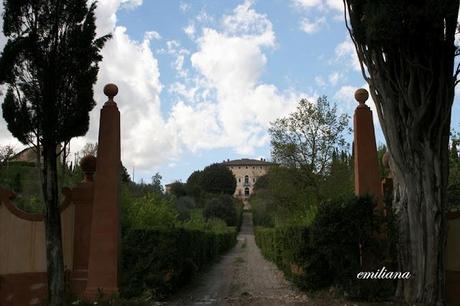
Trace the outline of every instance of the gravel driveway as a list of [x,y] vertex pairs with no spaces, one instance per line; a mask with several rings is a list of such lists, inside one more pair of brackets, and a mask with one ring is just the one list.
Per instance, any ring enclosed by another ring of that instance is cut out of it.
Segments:
[[288,305],[313,305],[305,294],[284,279],[282,272],[278,270],[274,264],[264,259],[255,243],[253,232],[252,217],[251,213],[245,213],[242,226],[237,245],[207,272],[197,278],[191,286],[185,289],[177,295],[172,297],[166,305],[241,305],[279,306]]

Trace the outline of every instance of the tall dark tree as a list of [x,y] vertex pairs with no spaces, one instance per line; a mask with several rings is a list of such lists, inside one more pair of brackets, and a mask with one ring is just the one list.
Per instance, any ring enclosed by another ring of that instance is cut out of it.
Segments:
[[362,0],[344,0],[348,29],[355,46],[364,77],[369,85],[390,154],[393,167],[395,188],[393,207],[398,218],[399,238],[399,260],[402,271],[411,271],[412,277],[399,283],[396,295],[410,303],[445,305],[445,265],[447,226],[446,218],[448,169],[449,163],[448,148],[452,106],[454,97],[454,89],[460,69],[454,67],[454,58],[460,51],[455,45],[459,0],[390,0],[384,1]]
[[45,222],[49,300],[52,305],[63,305],[64,285],[64,276],[57,176],[57,146],[61,143],[67,143],[72,137],[81,136],[87,132],[89,124],[89,112],[94,108],[93,85],[96,81],[98,70],[98,64],[102,59],[100,51],[109,36],[96,38],[95,13],[95,2],[88,6],[86,0],[45,0],[41,1],[27,0],[4,0],[3,31],[8,40],[0,59],[0,83],[9,85],[2,107],[9,131],[24,144],[34,145],[40,153],[42,194],[45,205]]
[[201,177],[199,181],[200,186],[202,190],[208,193],[233,195],[235,191],[236,185],[236,179],[232,172],[225,166],[221,164],[212,164],[212,165],[205,167],[201,173]]

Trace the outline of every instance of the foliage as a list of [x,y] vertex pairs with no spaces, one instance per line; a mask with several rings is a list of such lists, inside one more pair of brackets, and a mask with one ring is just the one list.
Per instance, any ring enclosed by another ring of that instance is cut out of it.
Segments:
[[123,210],[124,216],[123,215],[124,221],[130,229],[170,228],[175,227],[176,219],[178,214],[175,208],[172,200],[155,193],[151,193],[139,198],[130,198],[125,193],[122,203],[124,206]]
[[231,171],[226,166],[219,164],[212,164],[212,165],[205,167],[200,176],[199,183],[202,190],[208,193],[217,194],[224,194],[233,195],[235,191],[236,185],[236,179]]
[[192,173],[188,178],[185,185],[186,191],[187,194],[193,197],[197,200],[201,199],[203,195],[202,182],[201,184],[202,175],[202,171],[198,170]]
[[302,288],[313,290],[331,286],[336,286],[346,291],[350,296],[368,299],[379,299],[386,298],[394,292],[394,282],[380,281],[376,283],[369,284],[368,280],[364,281],[356,279],[357,272],[362,271],[360,264],[360,244],[368,258],[377,258],[370,266],[366,267],[367,271],[375,271],[383,266],[390,268],[394,265],[394,238],[387,241],[378,241],[373,235],[381,226],[381,221],[373,213],[373,206],[369,199],[358,199],[353,198],[346,200],[325,202],[320,205],[318,212],[311,226],[295,225],[286,225],[273,228],[267,228],[257,227],[255,233],[257,243],[265,257],[275,262],[285,275]]
[[316,104],[304,99],[300,100],[296,111],[287,117],[278,119],[274,122],[269,130],[271,136],[272,154],[273,160],[278,163],[287,166],[301,168],[310,181],[314,182],[316,175],[322,176],[326,174],[332,161],[333,154],[336,149],[340,150],[345,149],[346,145],[344,135],[348,130],[348,123],[349,117],[345,114],[337,115],[337,105],[331,105],[325,96],[317,98]]
[[96,81],[98,70],[98,64],[102,59],[100,52],[109,35],[96,39],[95,11],[96,3],[88,5],[86,0],[40,1],[27,0],[23,1],[4,0],[3,31],[7,41],[0,59],[0,84],[7,84],[8,89],[2,106],[3,116],[12,135],[24,144],[33,145],[41,150],[43,158],[41,181],[42,185],[42,194],[46,207],[45,227],[46,231],[48,280],[49,295],[52,304],[62,305],[64,290],[64,269],[61,238],[58,183],[56,159],[56,147],[61,143],[67,144],[71,138],[85,135],[89,125],[89,112],[94,108],[93,85]]
[[186,196],[187,194],[185,186],[185,184],[179,181],[176,181],[170,184],[170,193],[178,198],[181,197]]
[[399,283],[398,298],[404,299],[408,304],[445,304],[445,269],[444,260],[446,252],[446,215],[444,211],[448,204],[447,184],[448,178],[448,157],[449,133],[455,88],[459,81],[460,65],[455,59],[460,53],[457,37],[459,0],[426,0],[422,1],[400,0],[377,1],[367,0],[344,0],[346,24],[355,47],[364,79],[369,85],[370,91],[391,156],[395,166],[393,180],[395,194],[393,203],[398,217],[400,237],[399,261],[401,269],[414,271],[418,276]]
[[7,162],[10,158],[16,154],[15,149],[11,146],[8,145],[4,146],[0,146],[0,167]]
[[192,230],[180,228],[165,230],[138,230],[130,231],[124,239],[122,254],[122,296],[129,297],[137,296],[146,291],[152,292],[154,296],[161,298],[170,294],[189,281],[196,272],[205,268],[221,254],[235,245],[236,241],[236,230],[229,228],[222,232],[213,232],[201,230]]
[[191,216],[191,210],[196,208],[196,203],[194,198],[189,196],[182,196],[184,197],[177,198],[175,201],[175,206],[179,214],[178,216],[178,220],[183,221],[190,220]]
[[152,185],[153,193],[155,193],[159,194],[164,192],[164,189],[161,183],[162,177],[158,172],[154,174],[151,179],[152,183],[151,183]]
[[203,211],[203,215],[206,220],[213,218],[218,218],[225,221],[228,226],[236,226],[238,221],[237,212],[236,207],[234,203],[233,197],[229,195],[220,195],[220,196],[212,198],[208,200]]
[[131,178],[126,167],[122,164],[120,168],[121,174],[121,181],[124,183],[128,183],[132,182]]

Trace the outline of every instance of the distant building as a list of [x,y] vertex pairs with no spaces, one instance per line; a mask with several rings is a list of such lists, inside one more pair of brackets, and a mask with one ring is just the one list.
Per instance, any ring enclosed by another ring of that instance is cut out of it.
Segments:
[[234,195],[234,197],[241,199],[244,201],[248,199],[254,192],[254,186],[259,178],[267,173],[270,167],[275,164],[271,162],[268,162],[264,159],[256,160],[258,159],[240,159],[236,160],[228,160],[221,163],[222,165],[226,166],[231,170],[235,177],[237,183]]
[[169,183],[171,184],[165,184],[165,194],[171,194],[171,190],[173,185],[173,183]]
[[[38,159],[37,158],[37,151],[35,147],[27,147],[18,153],[9,158],[8,162],[16,162],[18,161],[23,162],[27,162],[36,164]],[[58,155],[61,151],[62,147],[59,143],[56,148],[56,152]],[[58,156],[58,161],[62,162],[62,154]],[[41,157],[41,161],[43,161],[43,157]]]
[[12,162],[18,161],[36,163],[37,161],[37,153],[35,148],[29,147],[24,149],[10,158],[9,157],[9,161]]

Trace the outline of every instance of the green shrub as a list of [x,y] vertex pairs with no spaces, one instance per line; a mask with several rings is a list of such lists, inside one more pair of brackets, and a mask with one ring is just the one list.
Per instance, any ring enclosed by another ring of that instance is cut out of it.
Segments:
[[155,228],[159,227],[164,228],[171,228],[175,226],[177,219],[178,212],[175,208],[173,199],[164,197],[155,193],[149,193],[143,197],[137,198],[131,197],[126,190],[122,195],[122,203],[123,221],[125,229],[140,229]]
[[212,218],[218,218],[224,220],[228,226],[236,226],[238,221],[237,211],[234,202],[233,197],[229,195],[220,195],[220,196],[212,198],[206,202],[205,207],[203,211],[203,215],[206,220]]
[[[288,278],[294,281],[299,287],[312,290],[333,286],[343,289],[349,296],[371,300],[385,299],[394,293],[395,282],[391,280],[380,280],[373,282],[366,280],[357,280],[355,275],[363,269],[360,263],[360,244],[367,260],[365,271],[375,271],[384,266],[389,270],[395,268],[394,243],[391,230],[387,230],[388,240],[378,239],[375,234],[384,226],[381,220],[373,214],[373,205],[370,199],[362,199],[353,198],[349,199],[325,202],[320,205],[316,216],[311,226],[293,225],[288,225],[271,228],[265,228],[257,227],[255,231],[256,241],[265,257],[275,262]],[[387,229],[391,228],[391,220],[387,221]]]
[[200,230],[193,230],[182,228],[162,229],[136,230],[131,231],[124,237],[122,255],[122,296],[127,297],[137,296],[146,291],[150,291],[158,298],[164,297],[172,293],[178,288],[187,283],[194,274],[207,266],[221,254],[235,245],[236,241],[236,232],[234,228],[228,228],[219,232]]

